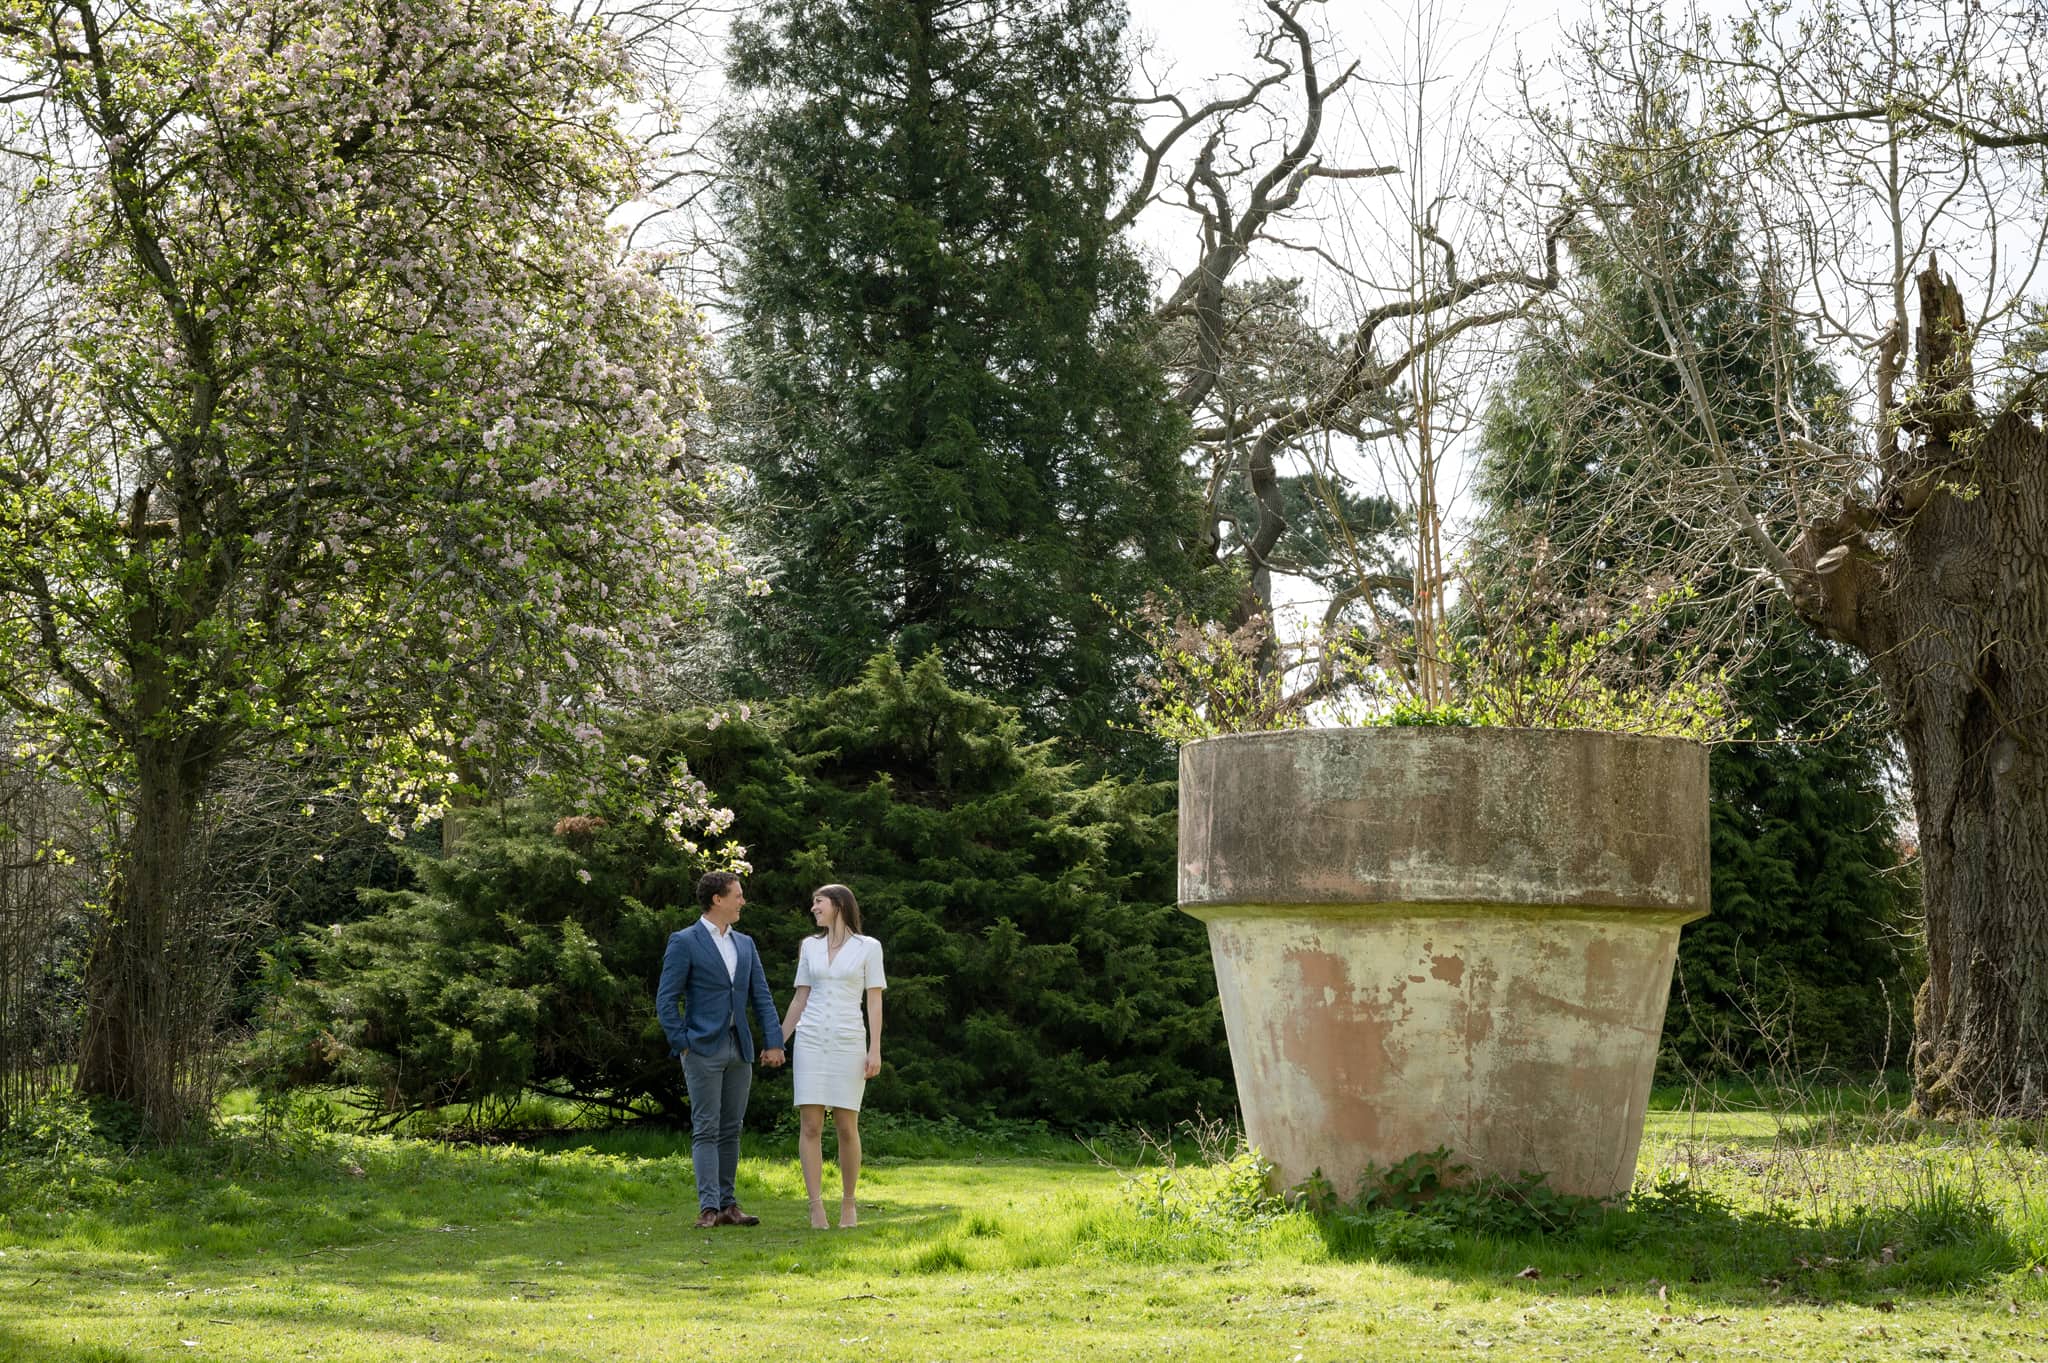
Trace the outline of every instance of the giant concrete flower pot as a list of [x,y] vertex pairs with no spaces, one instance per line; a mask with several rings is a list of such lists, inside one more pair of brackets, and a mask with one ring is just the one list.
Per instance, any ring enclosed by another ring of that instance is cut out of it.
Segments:
[[1475,1175],[1541,1173],[1560,1191],[1612,1198],[1631,1186],[1680,928],[1708,911],[1707,752],[1687,741],[1595,732],[1440,728],[1298,730],[1226,736],[1187,745],[1180,754],[1180,906],[1207,923],[1246,1130],[1286,1186],[1319,1170],[1348,1197],[1364,1168],[1447,1145]]

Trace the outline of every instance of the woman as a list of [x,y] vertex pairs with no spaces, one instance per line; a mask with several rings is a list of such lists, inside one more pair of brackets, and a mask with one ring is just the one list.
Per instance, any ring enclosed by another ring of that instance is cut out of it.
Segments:
[[822,1192],[822,1135],[825,1109],[832,1108],[837,1132],[842,1194],[839,1226],[846,1228],[858,1224],[855,1195],[861,1160],[858,1117],[866,1080],[879,1073],[884,979],[881,945],[874,939],[860,935],[860,909],[850,888],[832,883],[816,890],[809,909],[820,932],[802,941],[793,996],[783,1026],[784,1036],[793,1036],[801,1021],[802,1034],[793,1051],[794,1102],[800,1113],[800,1156],[814,1230],[828,1227]]

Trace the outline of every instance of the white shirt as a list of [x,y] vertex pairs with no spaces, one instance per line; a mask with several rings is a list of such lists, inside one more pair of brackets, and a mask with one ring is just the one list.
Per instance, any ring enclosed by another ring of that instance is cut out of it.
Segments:
[[737,963],[736,945],[732,942],[729,928],[704,919],[727,970],[729,980],[736,979]]

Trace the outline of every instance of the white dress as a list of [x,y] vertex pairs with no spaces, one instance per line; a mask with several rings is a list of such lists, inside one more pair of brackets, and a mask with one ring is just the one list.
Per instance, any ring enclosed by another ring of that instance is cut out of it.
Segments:
[[806,937],[801,945],[794,985],[811,989],[797,1024],[792,1056],[794,1105],[815,1105],[859,1111],[866,1081],[864,1073],[867,1044],[864,1009],[867,988],[886,988],[881,945],[871,937],[852,935],[833,958],[823,937]]

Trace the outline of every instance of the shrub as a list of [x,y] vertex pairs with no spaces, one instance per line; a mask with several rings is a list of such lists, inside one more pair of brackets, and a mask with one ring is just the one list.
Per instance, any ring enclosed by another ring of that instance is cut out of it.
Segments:
[[[659,771],[681,756],[735,813],[730,833],[750,850],[745,930],[758,942],[779,1006],[786,1003],[812,888],[832,880],[854,886],[868,933],[883,942],[888,979],[882,1074],[868,1089],[874,1108],[934,1117],[1044,1121],[1063,1128],[1170,1121],[1191,1110],[1230,1107],[1229,1065],[1202,926],[1174,909],[1174,829],[1171,787],[1087,778],[1023,736],[1013,712],[949,686],[935,657],[906,670],[882,656],[857,685],[738,720],[700,714],[649,721],[626,738]],[[681,1110],[682,1084],[653,1014],[652,994],[668,933],[694,920],[695,859],[645,822],[535,807],[475,830],[452,858],[408,857],[422,889],[366,895],[368,917],[301,934],[275,958],[272,1001],[251,1054],[271,1084],[342,1082],[368,1088],[387,1110],[501,1098],[530,1086],[624,1110]],[[763,1070],[752,1112],[766,1123],[787,1096],[786,1077]]]

